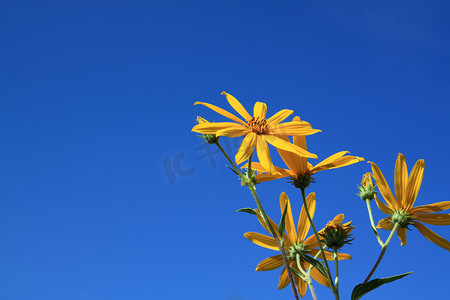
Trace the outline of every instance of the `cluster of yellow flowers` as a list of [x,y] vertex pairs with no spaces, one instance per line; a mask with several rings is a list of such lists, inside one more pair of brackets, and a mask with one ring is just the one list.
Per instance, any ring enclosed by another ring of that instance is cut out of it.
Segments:
[[[352,240],[350,232],[354,229],[350,222],[342,224],[345,215],[339,214],[320,231],[316,231],[312,220],[316,205],[316,193],[310,193],[306,198],[305,191],[312,181],[312,175],[320,171],[347,166],[364,160],[364,158],[348,155],[348,151],[342,151],[332,155],[314,166],[308,162],[308,157],[317,159],[317,155],[307,151],[306,136],[322,131],[311,127],[310,123],[303,121],[297,116],[289,122],[284,122],[294,111],[285,108],[267,119],[267,105],[262,102],[255,102],[252,117],[237,99],[226,92],[222,92],[231,106],[242,118],[211,104],[200,102],[194,103],[203,105],[228,118],[234,122],[209,122],[200,117],[191,131],[199,133],[210,143],[217,144],[232,165],[244,184],[248,186],[254,196],[258,209],[246,211],[256,215],[262,226],[269,232],[270,236],[254,232],[248,232],[243,235],[257,245],[282,252],[280,254],[266,258],[258,264],[256,271],[266,271],[283,267],[277,288],[283,289],[291,282],[294,294],[298,293],[303,297],[309,285],[314,300],[316,298],[311,279],[331,288],[337,300],[339,299],[337,271],[333,280],[326,260],[335,260],[337,270],[337,261],[344,259],[351,259],[350,255],[337,251]],[[398,234],[402,245],[406,245],[406,230],[410,224],[415,227],[428,239],[446,250],[450,250],[450,243],[421,223],[436,225],[450,225],[450,214],[441,214],[435,213],[450,208],[450,200],[428,205],[413,207],[422,181],[424,170],[424,160],[418,160],[409,176],[404,156],[399,153],[395,168],[395,198],[377,165],[371,161],[372,173],[364,174],[360,189],[360,196],[367,204],[373,229],[383,250],[380,256],[380,260],[394,232]],[[288,196],[283,192],[279,198],[281,212],[283,216],[279,226],[267,216],[256,194],[254,184],[286,177],[290,178],[294,186],[302,190],[303,204],[297,226],[295,226]],[[232,162],[220,146],[218,141],[220,136],[233,137],[245,136]],[[390,217],[380,220],[377,227],[374,226],[370,205],[371,199],[375,199],[378,208]],[[269,144],[274,146],[287,168],[274,166],[269,149]],[[391,234],[386,242],[382,242],[376,228],[391,230]],[[380,201],[376,195],[377,186],[387,205]],[[259,162],[251,161],[255,148]],[[306,237],[312,226],[315,235]],[[379,263],[377,263],[365,282],[369,280]],[[239,170],[238,165],[246,162]],[[324,260],[318,266],[318,259]],[[244,167],[248,172],[241,172]]]

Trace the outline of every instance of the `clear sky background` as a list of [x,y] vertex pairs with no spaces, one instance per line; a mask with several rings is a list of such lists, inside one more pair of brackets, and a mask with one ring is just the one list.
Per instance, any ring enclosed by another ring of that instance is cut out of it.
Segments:
[[[254,272],[259,261],[277,253],[250,243],[243,235],[247,231],[265,232],[254,217],[234,211],[242,207],[256,207],[251,196],[226,167],[226,160],[218,154],[207,157],[208,148],[191,130],[197,113],[209,120],[224,121],[222,117],[205,107],[193,106],[194,101],[205,101],[230,110],[222,93],[223,89],[238,98],[249,111],[255,101],[267,102],[269,115],[287,107],[323,132],[308,138],[308,148],[322,159],[343,149],[377,163],[393,188],[394,163],[399,152],[405,155],[410,170],[417,159],[425,158],[426,170],[417,205],[450,200],[448,194],[450,62],[450,6],[448,1],[349,1],[337,3],[326,1],[120,1],[0,1],[0,300],[116,299],[292,299],[291,290],[276,290],[280,271]],[[363,281],[378,256],[379,247],[371,231],[364,203],[355,195],[363,173],[371,170],[366,162],[318,174],[308,191],[317,193],[317,210],[314,220],[319,228],[340,212],[356,225],[354,245],[343,248],[354,260],[341,263],[341,299],[349,299],[353,286]],[[408,245],[403,247],[395,236],[375,277],[389,276],[415,270],[414,274],[379,289],[362,299],[444,299],[447,294],[449,253],[421,236],[415,228],[408,232]],[[278,221],[280,217],[278,194],[285,190],[293,204],[295,221],[300,210],[300,192],[282,180],[257,186],[267,213]],[[319,299],[331,299],[331,291],[315,284]],[[450,240],[449,227],[430,226],[433,230]],[[376,221],[385,216],[374,207]],[[235,151],[231,138],[222,141]],[[281,160],[272,154],[277,165]]]

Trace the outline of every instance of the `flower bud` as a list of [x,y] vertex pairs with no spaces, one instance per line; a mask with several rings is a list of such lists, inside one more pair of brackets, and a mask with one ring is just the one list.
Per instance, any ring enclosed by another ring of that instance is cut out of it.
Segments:
[[373,184],[372,179],[372,175],[371,173],[368,173],[364,174],[361,182],[361,186],[358,186],[359,192],[357,195],[364,201],[369,200],[369,201],[374,199],[376,193],[375,189],[376,185]]
[[410,213],[407,213],[405,209],[401,209],[403,210],[398,210],[393,213],[391,217],[391,222],[395,224],[398,224],[400,228],[407,228],[412,222],[413,218]]

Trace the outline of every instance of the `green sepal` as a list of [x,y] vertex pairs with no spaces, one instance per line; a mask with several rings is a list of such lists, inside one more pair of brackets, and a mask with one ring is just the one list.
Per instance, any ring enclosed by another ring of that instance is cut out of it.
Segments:
[[304,280],[304,276],[297,270],[292,267],[290,267],[291,270],[293,274],[294,274],[303,280]]
[[287,206],[288,208],[287,202],[286,204],[280,223],[278,229],[279,236],[280,236],[283,241],[284,239],[285,223],[285,219],[287,211]]
[[317,260],[310,256],[306,255],[302,254],[304,255],[301,255],[301,259],[309,263],[314,267],[323,275],[327,278],[328,278],[328,274],[325,268],[321,262]]
[[255,215],[259,215],[258,214],[254,209],[250,208],[240,208],[242,209],[238,209],[237,212],[243,212]]
[[402,278],[413,273],[414,272],[409,272],[402,274],[384,278],[376,279],[370,281],[366,283],[363,283],[358,285],[354,288],[351,296],[351,300],[357,300],[367,293],[377,288],[382,285]]

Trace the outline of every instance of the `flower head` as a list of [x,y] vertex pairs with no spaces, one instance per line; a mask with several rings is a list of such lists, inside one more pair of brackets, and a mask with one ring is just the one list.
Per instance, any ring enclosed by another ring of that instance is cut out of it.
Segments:
[[328,248],[335,250],[342,248],[345,244],[349,244],[355,239],[351,237],[351,232],[354,228],[354,226],[351,226],[351,221],[344,224],[342,222],[344,218],[344,214],[338,214],[333,220],[328,222],[326,226],[321,235],[324,239],[324,242]]
[[245,136],[239,149],[235,157],[236,164],[239,164],[248,159],[253,152],[255,147],[259,160],[266,170],[270,173],[275,171],[270,157],[268,143],[279,149],[304,157],[317,158],[317,156],[301,148],[286,141],[282,137],[286,135],[301,136],[313,134],[321,131],[313,128],[308,122],[300,121],[295,121],[279,124],[294,112],[285,108],[269,118],[266,118],[267,108],[266,104],[262,102],[256,102],[254,106],[253,116],[251,116],[238,100],[226,92],[221,93],[226,96],[229,103],[244,120],[216,106],[202,102],[197,102],[194,104],[201,104],[234,121],[235,122],[205,123],[199,124],[193,127],[192,131],[204,134],[214,134],[218,137],[221,136],[234,137]]
[[[323,257],[319,254],[318,243],[314,235],[306,237],[310,227],[307,217],[305,207],[302,207],[299,218],[297,229],[296,228],[293,219],[290,202],[284,191],[280,196],[280,207],[282,214],[287,204],[287,211],[285,219],[285,223],[286,233],[284,233],[285,249],[289,257],[289,263],[292,268],[298,270],[295,258],[296,254],[314,256],[318,254],[322,258]],[[257,245],[274,250],[279,251],[276,241],[273,237],[254,232],[248,232],[243,235]],[[256,271],[265,271],[277,269],[284,266],[282,255],[278,254],[267,258],[260,262],[256,268]],[[329,281],[317,269],[313,268],[310,275],[318,282],[323,285],[329,287]],[[313,216],[315,211],[316,203],[315,193],[310,193],[306,200],[309,212]],[[279,280],[278,288],[283,289],[288,285],[289,281],[286,268],[283,267]],[[294,278],[299,293],[302,297],[306,294],[307,284],[296,275]],[[338,260],[347,259],[351,259],[350,255],[343,253],[338,253]],[[308,270],[310,265],[308,262],[301,260],[300,264],[304,270]],[[265,224],[259,215],[257,215],[258,219],[264,228],[270,233],[269,229]],[[278,232],[278,226],[270,218],[269,220],[275,231]],[[333,259],[329,251],[324,251],[327,260]],[[323,233],[324,229],[319,232]]]
[[432,204],[413,207],[415,202],[422,182],[424,171],[424,160],[419,158],[408,177],[406,161],[404,155],[399,153],[396,163],[394,180],[395,186],[395,198],[382,173],[376,164],[371,161],[373,175],[380,192],[387,204],[382,203],[375,195],[375,198],[378,208],[384,213],[390,216],[379,221],[377,228],[392,230],[394,226],[394,222],[398,224],[397,233],[402,245],[406,245],[406,230],[409,225],[416,227],[422,235],[435,244],[447,250],[450,250],[450,242],[437,234],[421,223],[436,225],[450,225],[450,214],[435,213],[450,208],[450,201],[445,201]]
[[[327,158],[315,166],[309,163],[306,156],[302,157],[294,154],[283,149],[277,148],[278,152],[286,165],[288,169],[274,167],[275,172],[271,172],[257,176],[256,181],[260,182],[272,180],[280,178],[291,177],[294,185],[299,188],[306,188],[312,180],[312,175],[320,171],[338,168],[350,165],[364,160],[365,158],[347,155],[348,151],[341,151]],[[292,144],[306,150],[307,148],[305,136],[298,135],[300,136],[293,136],[293,142]],[[252,169],[260,171],[260,173],[268,171],[262,163],[257,163],[252,163]],[[300,122],[300,118],[298,116],[293,119],[293,122]],[[286,136],[282,138],[287,142],[290,143],[290,139]]]

